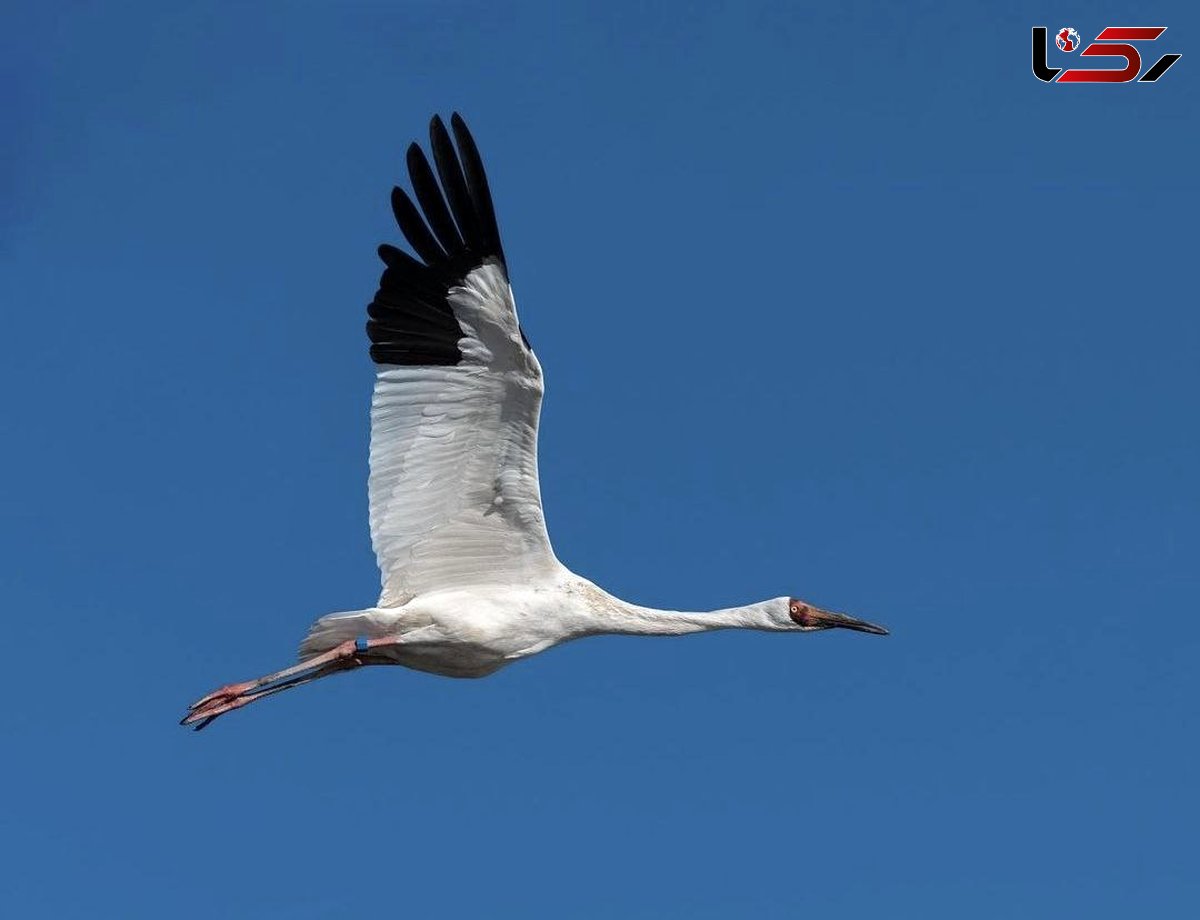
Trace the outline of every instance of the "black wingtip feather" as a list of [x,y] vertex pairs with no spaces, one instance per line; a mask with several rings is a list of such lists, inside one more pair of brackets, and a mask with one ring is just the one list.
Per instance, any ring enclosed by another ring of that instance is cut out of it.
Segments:
[[429,265],[435,265],[447,260],[447,254],[434,238],[417,208],[407,194],[400,187],[393,187],[391,194],[391,204],[396,221],[413,250]]
[[451,216],[428,161],[420,147],[415,142],[409,145],[406,158],[410,179],[417,198],[432,230],[447,253],[457,252],[463,248],[463,241]]
[[430,142],[434,168],[416,143],[407,149],[406,162],[416,201],[400,188],[392,190],[392,206],[398,224],[417,258],[389,244],[379,246],[379,256],[386,266],[376,297],[368,309],[372,359],[381,364],[420,365],[454,365],[462,359],[458,343],[464,335],[447,300],[449,289],[462,283],[468,272],[493,259],[506,266],[488,183],[476,144],[460,114],[454,111],[450,119],[454,142],[439,115],[430,121]]
[[483,164],[473,137],[459,113],[454,112],[451,117],[451,124],[459,150],[468,192],[480,227],[483,246],[498,258],[502,264],[506,264],[504,258],[490,190]]
[[430,123],[430,141],[437,173],[456,222],[467,253],[476,264],[481,264],[488,252],[457,153],[441,118],[435,115]]

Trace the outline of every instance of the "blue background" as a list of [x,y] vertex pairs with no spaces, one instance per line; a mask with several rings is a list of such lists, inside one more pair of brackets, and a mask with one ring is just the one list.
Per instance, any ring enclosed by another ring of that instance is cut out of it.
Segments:
[[[433,3],[7,6],[0,44],[0,80],[6,88],[0,197],[4,665],[2,853],[5,913],[15,917],[444,917],[1194,917],[1200,897],[1196,847],[1198,346],[1195,269],[1197,19],[1192,5],[931,4],[522,4]],[[193,735],[175,726],[186,702],[217,685],[283,666],[315,616],[372,604],[378,587],[366,522],[367,408],[372,377],[362,322],[379,273],[375,244],[398,239],[386,202],[408,142],[456,107],[468,117],[489,168],[524,324],[547,370],[541,476],[551,535],[564,562],[637,603],[702,610],[788,593],[889,624],[893,636],[716,634],[673,640],[614,638],[575,643],[476,683],[377,668],[280,697]],[[1087,41],[1106,25],[1170,25],[1153,49],[1185,56],[1157,85],[1048,86],[1030,75],[1030,26],[1075,26]]]

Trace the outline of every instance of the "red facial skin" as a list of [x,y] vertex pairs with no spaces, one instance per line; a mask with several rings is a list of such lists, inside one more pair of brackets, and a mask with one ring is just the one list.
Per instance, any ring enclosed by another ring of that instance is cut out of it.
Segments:
[[819,625],[817,621],[812,615],[810,606],[801,601],[794,599],[790,599],[789,608],[790,617],[796,624],[802,627],[815,627]]

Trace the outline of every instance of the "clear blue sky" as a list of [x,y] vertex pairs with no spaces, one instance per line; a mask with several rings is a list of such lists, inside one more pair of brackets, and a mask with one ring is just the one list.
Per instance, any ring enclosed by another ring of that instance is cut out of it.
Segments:
[[[1101,16],[1083,4],[696,4],[573,4],[424,3],[203,5],[21,4],[6,7],[0,57],[6,100],[0,176],[0,336],[4,780],[0,833],[4,912],[13,917],[815,917],[828,918],[1195,917],[1196,909],[1198,571],[1200,334],[1196,293],[1198,18],[1191,3],[1121,4]],[[892,637],[740,635],[582,641],[475,683],[383,668],[317,684],[189,734],[175,725],[186,702],[217,685],[284,665],[316,615],[372,604],[378,585],[366,524],[367,407],[373,374],[362,324],[379,273],[375,244],[398,239],[386,202],[408,142],[453,108],[467,115],[487,161],[525,327],[547,370],[541,477],[551,534],[562,560],[612,591],[647,605],[706,609],[788,593],[889,624]],[[1157,85],[1048,86],[1031,77],[1028,35],[1036,23],[1094,34],[1107,25],[1170,25],[1160,49],[1185,56]]]

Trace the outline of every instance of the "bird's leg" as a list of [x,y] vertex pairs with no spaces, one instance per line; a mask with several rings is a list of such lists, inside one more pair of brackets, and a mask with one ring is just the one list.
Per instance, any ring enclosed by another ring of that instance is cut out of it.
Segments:
[[250,681],[226,685],[198,700],[189,707],[189,711],[180,724],[194,726],[196,730],[202,729],[219,716],[275,693],[296,687],[316,679],[371,663],[369,653],[372,648],[395,643],[395,638],[346,640],[334,648],[299,664]]

